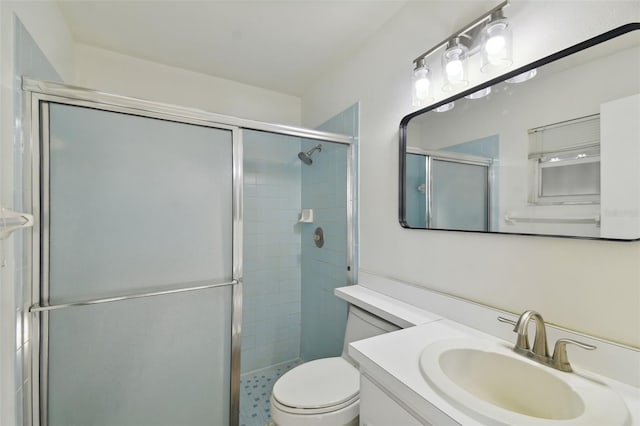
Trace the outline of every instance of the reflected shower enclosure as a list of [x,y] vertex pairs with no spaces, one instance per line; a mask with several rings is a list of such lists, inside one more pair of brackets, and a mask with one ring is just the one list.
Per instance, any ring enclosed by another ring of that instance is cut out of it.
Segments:
[[406,170],[405,201],[407,208],[405,221],[408,226],[432,229],[447,229],[452,228],[470,231],[490,231],[496,220],[495,215],[497,199],[494,193],[494,180],[493,159],[488,157],[452,151],[437,151],[429,152],[412,148],[406,155]]

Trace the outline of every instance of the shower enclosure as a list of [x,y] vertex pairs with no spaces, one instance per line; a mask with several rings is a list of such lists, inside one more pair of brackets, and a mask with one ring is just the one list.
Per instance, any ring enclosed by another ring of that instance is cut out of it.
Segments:
[[[240,371],[254,371],[283,361],[322,356],[322,350],[335,351],[332,336],[321,349],[305,346],[303,328],[307,327],[322,344],[324,320],[311,308],[304,314],[305,295],[316,298],[318,290],[327,295],[330,287],[353,282],[352,166],[354,147],[349,136],[268,124],[25,79],[24,84],[33,152],[32,174],[34,226],[32,256],[34,281],[28,295],[33,304],[30,310],[32,409],[33,425],[206,425],[239,424]],[[311,226],[326,226],[327,249],[304,256],[313,241]],[[310,151],[320,140],[324,148],[313,154],[313,165],[302,164],[296,153]],[[297,223],[302,208],[314,209],[315,223]],[[305,268],[315,274],[305,291]],[[340,313],[340,306],[327,308]]]
[[[327,141],[318,144],[317,140],[250,130],[243,130],[244,161],[244,215],[245,231],[243,292],[244,296],[240,412],[240,424],[262,426],[270,421],[269,398],[274,381],[289,368],[300,362],[328,356],[336,356],[341,353],[347,309],[346,304],[334,296],[333,289],[349,283],[349,214],[348,171],[349,145]],[[317,229],[322,229],[323,241],[319,245],[314,238]]]

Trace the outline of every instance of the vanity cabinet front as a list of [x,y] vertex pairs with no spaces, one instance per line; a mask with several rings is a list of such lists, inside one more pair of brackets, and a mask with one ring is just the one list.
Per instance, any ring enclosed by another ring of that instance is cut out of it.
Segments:
[[391,425],[402,426],[431,426],[432,423],[419,420],[410,413],[390,396],[364,375],[360,375],[360,426],[387,426]]

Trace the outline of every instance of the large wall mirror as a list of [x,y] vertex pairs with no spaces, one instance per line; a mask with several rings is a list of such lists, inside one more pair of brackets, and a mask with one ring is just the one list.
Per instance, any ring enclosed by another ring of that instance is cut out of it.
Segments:
[[408,228],[630,240],[640,239],[640,30],[640,24],[628,24],[523,67],[405,117],[400,126],[400,224]]

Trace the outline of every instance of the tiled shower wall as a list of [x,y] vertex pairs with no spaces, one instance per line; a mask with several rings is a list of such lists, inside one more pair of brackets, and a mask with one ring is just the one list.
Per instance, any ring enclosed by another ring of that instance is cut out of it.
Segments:
[[[350,148],[346,145],[331,143],[323,143],[322,151],[314,154],[312,166],[302,165],[302,208],[310,208],[314,210],[314,223],[303,224],[302,235],[302,331],[301,356],[304,361],[339,355],[342,350],[347,313],[347,304],[332,293],[335,288],[347,285],[348,267],[355,273],[356,265],[347,265],[347,208],[349,204],[347,189],[347,160]],[[357,148],[359,106],[356,104],[336,116],[321,126],[319,130],[355,136]],[[325,242],[322,248],[316,247],[313,237],[313,232],[318,226],[323,228]],[[302,143],[302,150],[310,150],[317,142],[305,140]],[[355,201],[357,185],[351,195]],[[353,165],[355,178],[357,165],[354,160]],[[354,216],[354,228],[356,225],[357,212]]]
[[244,130],[243,134],[244,154],[244,272],[242,354],[242,374],[298,358],[300,354],[300,289],[301,267],[300,226],[297,222],[301,203],[301,185],[300,181],[301,163],[297,156],[300,149],[299,139],[275,134]]
[[[18,18],[14,17],[15,38],[14,76],[14,105],[15,127],[13,146],[13,184],[8,186],[14,190],[11,198],[12,204],[6,205],[16,211],[31,212],[30,174],[31,170],[25,162],[31,157],[30,147],[26,144],[20,125],[24,122],[23,111],[23,94],[21,88],[21,77],[24,76],[36,79],[62,82],[60,77]],[[11,267],[12,271],[15,295],[16,340],[15,375],[16,405],[16,425],[30,424],[30,411],[27,395],[30,390],[30,371],[28,367],[28,349],[31,342],[27,328],[28,310],[30,303],[30,272],[31,268],[29,230],[21,230],[13,233],[8,239],[3,241],[6,258],[13,258],[15,262],[9,262],[6,267]]]
[[[348,200],[347,181],[347,161],[350,151],[347,145],[309,140],[252,131],[244,131],[244,218],[245,222],[244,249],[244,291],[242,357],[242,374],[301,357],[304,361],[339,355],[342,349],[348,305],[333,295],[334,288],[346,285],[350,267],[355,277],[356,265],[347,265],[347,210],[350,201],[355,204],[357,185],[353,184],[352,199]],[[359,120],[359,107],[357,103],[321,126],[319,130],[355,136],[357,150]],[[313,165],[305,165],[296,157],[300,150],[307,151],[322,143],[322,151],[313,153]],[[297,223],[301,208],[314,210],[314,223]],[[318,226],[323,227],[325,243],[322,248],[317,248],[312,235]],[[357,177],[357,154],[354,153],[353,175]],[[355,240],[357,244],[357,212],[354,212]]]

